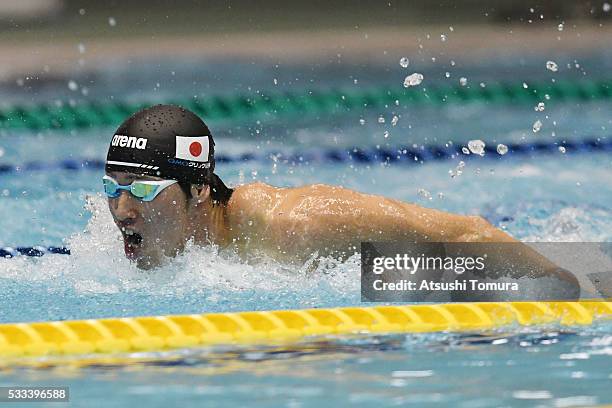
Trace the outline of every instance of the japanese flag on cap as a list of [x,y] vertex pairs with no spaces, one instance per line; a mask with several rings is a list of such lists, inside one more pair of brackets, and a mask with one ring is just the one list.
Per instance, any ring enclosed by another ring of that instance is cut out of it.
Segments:
[[176,147],[175,158],[198,162],[208,162],[209,158],[209,136],[194,137],[176,136]]

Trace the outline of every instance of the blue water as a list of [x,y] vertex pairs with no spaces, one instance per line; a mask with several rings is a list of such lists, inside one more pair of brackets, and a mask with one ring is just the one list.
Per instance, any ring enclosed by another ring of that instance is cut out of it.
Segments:
[[327,407],[347,406],[364,407],[377,406],[448,407],[586,407],[612,402],[610,390],[612,351],[612,325],[602,323],[584,328],[547,328],[536,330],[516,329],[512,331],[476,334],[431,334],[423,335],[331,338],[323,341],[300,344],[286,348],[257,348],[197,349],[163,354],[143,353],[133,357],[130,365],[114,366],[110,364],[78,369],[60,365],[43,371],[24,368],[0,374],[0,385],[17,384],[70,386],[71,406],[89,406],[103,400],[106,407],[119,407],[137,404],[149,407],[167,407],[181,401],[180,406]]
[[[73,369],[0,369],[0,384],[71,385],[73,406],[88,406],[91,400],[104,398],[105,406],[124,406],[141,403],[151,406],[166,406],[180,397],[183,405],[332,406],[349,403],[355,406],[581,406],[610,403],[612,325],[600,323],[588,328],[523,330],[517,328],[487,337],[475,332],[469,337],[449,334],[331,339],[329,344],[301,345],[285,351],[261,349],[192,350],[177,354],[144,356],[151,360],[128,367]],[[0,259],[0,322],[10,322],[181,313],[359,305],[359,260],[356,256],[342,263],[329,258],[310,273],[270,261],[245,265],[219,249],[190,247],[184,254],[155,271],[140,272],[124,258],[120,235],[112,223],[100,187],[101,171],[50,170],[0,174],[0,246],[66,245],[72,249],[72,256],[49,255],[39,258]],[[269,161],[217,165],[218,174],[231,185],[257,180],[284,187],[323,182],[388,196],[452,212],[481,215],[519,239],[538,241],[612,241],[612,157],[607,153],[577,154],[556,152],[548,155],[515,159],[490,154],[467,160],[461,176],[449,176],[463,158],[411,166],[374,164],[298,165]],[[462,143],[478,138],[488,143],[576,140],[586,136],[608,137],[612,126],[610,102],[558,104],[551,100],[544,112],[535,112],[532,106],[488,106],[484,104],[430,108],[393,106],[377,111],[352,112],[340,117],[268,118],[212,125],[218,153],[232,155],[252,151],[299,150],[325,147],[382,146]],[[33,161],[52,162],[68,158],[103,159],[113,128],[75,132],[0,131],[0,164],[18,165]],[[319,70],[319,85],[338,82],[339,72]],[[127,74],[108,72],[98,84],[98,91],[104,93],[104,85]],[[471,71],[471,78],[495,79],[494,70]],[[362,82],[346,81],[373,85],[375,74],[358,71]],[[542,131],[534,134],[531,127],[537,118],[543,121]],[[137,95],[141,85],[136,81],[126,94]],[[247,84],[241,83],[230,89],[242,90]],[[391,123],[393,115],[400,116],[396,126]],[[31,98],[44,98],[42,91]]]

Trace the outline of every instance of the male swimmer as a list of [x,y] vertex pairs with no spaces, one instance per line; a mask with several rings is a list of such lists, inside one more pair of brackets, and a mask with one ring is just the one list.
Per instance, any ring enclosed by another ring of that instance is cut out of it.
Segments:
[[[158,266],[165,257],[172,257],[181,252],[189,240],[200,245],[215,244],[222,248],[232,247],[242,255],[259,252],[281,261],[303,262],[314,254],[348,256],[358,250],[362,241],[400,241],[443,243],[491,243],[518,242],[480,217],[456,215],[379,196],[360,193],[343,188],[319,184],[292,188],[278,188],[259,182],[228,188],[215,173],[214,142],[206,124],[195,114],[181,107],[169,105],[157,105],[134,114],[117,129],[109,147],[103,181],[112,215],[123,236],[125,254],[141,268],[148,269]],[[491,245],[488,261],[493,270],[504,271],[510,262],[513,267],[509,277],[534,277],[551,276],[568,286],[573,297],[579,289],[577,279],[527,246],[519,244],[522,249],[520,257]],[[470,255],[468,245],[461,254]]]

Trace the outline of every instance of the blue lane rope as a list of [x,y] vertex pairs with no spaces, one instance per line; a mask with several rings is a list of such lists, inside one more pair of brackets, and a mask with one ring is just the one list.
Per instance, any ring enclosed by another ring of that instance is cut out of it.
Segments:
[[46,254],[59,254],[70,255],[70,250],[65,247],[49,247],[35,246],[33,247],[0,247],[0,258],[10,258],[21,255],[25,256],[34,257],[38,257],[42,256]]
[[[512,143],[506,144],[509,152],[504,155],[497,154],[496,145],[486,145],[484,150],[486,155],[482,157],[476,154],[465,154],[461,151],[467,147],[461,145],[429,146],[413,147],[401,146],[393,148],[389,147],[380,147],[341,149],[331,148],[314,151],[307,151],[299,153],[285,154],[280,152],[256,153],[247,153],[240,155],[232,156],[219,154],[216,158],[217,163],[260,162],[269,162],[273,160],[282,163],[295,164],[344,163],[348,162],[367,163],[394,163],[411,164],[446,160],[459,157],[463,159],[469,159],[473,157],[504,159],[519,156],[525,156],[559,152],[559,148],[563,147],[567,154],[600,151],[612,151],[612,139],[604,138],[593,138],[574,142],[549,143],[545,142],[527,143]],[[35,161],[20,165],[0,164],[0,174],[27,171],[69,170],[94,170],[103,169],[105,161],[97,159],[65,159],[54,163]]]
[[[216,158],[217,162],[226,162],[270,161],[274,156],[277,161],[296,164],[317,163],[337,163],[350,162],[367,163],[378,162],[382,163],[399,162],[408,164],[421,162],[445,160],[459,156],[463,159],[482,156],[474,154],[465,154],[461,151],[465,146],[457,145],[445,146],[423,146],[419,148],[400,147],[395,149],[389,148],[371,148],[367,149],[355,148],[347,150],[337,149],[328,149],[315,152],[306,152],[299,154],[284,155],[280,153],[255,154],[249,153],[238,156],[226,156],[220,155]],[[568,153],[603,151],[612,151],[612,140],[592,139],[588,139],[578,142],[565,142],[557,144],[551,143],[507,144],[508,153],[500,156],[496,151],[496,145],[486,145],[484,158],[491,157],[498,159],[518,156],[558,152],[559,147],[564,147]],[[73,170],[94,169],[104,169],[104,160],[88,160],[68,159],[55,163],[31,162],[22,166],[6,165],[0,165],[0,174],[5,173],[28,171],[41,171],[55,169]],[[17,256],[39,257],[47,254],[59,254],[70,255],[70,250],[65,247],[0,247],[0,258],[11,258]]]

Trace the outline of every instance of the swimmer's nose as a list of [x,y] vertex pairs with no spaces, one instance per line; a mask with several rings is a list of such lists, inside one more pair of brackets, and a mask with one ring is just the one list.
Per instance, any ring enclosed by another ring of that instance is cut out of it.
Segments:
[[136,207],[137,203],[135,201],[127,191],[123,191],[118,198],[112,200],[111,205],[113,209],[113,214],[119,225],[121,227],[133,224],[138,215],[138,212]]

